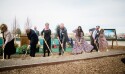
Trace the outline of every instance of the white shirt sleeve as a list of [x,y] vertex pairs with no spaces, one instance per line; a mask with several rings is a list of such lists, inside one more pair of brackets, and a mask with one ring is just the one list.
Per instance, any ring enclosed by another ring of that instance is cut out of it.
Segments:
[[97,31],[95,30],[94,30],[92,35],[93,39],[95,39]]
[[10,32],[5,32],[7,33],[3,33],[5,34],[5,38],[6,40],[4,44],[6,45],[6,44],[12,40],[12,36]]

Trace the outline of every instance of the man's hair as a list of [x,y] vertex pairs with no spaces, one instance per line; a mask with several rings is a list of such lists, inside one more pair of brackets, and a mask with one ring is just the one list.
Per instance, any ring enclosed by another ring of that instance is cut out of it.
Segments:
[[98,27],[100,28],[100,26],[95,26]]

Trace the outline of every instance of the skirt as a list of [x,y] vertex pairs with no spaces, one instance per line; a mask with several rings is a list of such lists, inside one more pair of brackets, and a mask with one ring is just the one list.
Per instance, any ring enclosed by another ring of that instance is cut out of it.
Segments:
[[14,39],[11,40],[11,41],[7,43],[4,49],[4,53],[8,55],[16,53],[16,49],[14,45]]

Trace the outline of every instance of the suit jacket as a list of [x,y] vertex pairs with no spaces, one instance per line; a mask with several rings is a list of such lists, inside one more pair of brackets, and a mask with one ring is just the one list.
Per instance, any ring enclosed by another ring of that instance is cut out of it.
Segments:
[[38,37],[36,33],[35,34],[34,30],[30,29],[30,33],[26,35],[28,36],[28,38],[30,41],[30,45],[33,45],[38,43]]
[[[62,32],[60,32],[61,29],[59,28],[57,29],[57,35],[60,38],[60,40],[62,40],[63,43],[68,41],[67,29],[66,28],[62,29]],[[62,35],[61,37],[60,35]],[[61,33],[61,34],[60,34]]]
[[37,35],[38,37],[39,35],[39,31],[38,30],[34,30]]

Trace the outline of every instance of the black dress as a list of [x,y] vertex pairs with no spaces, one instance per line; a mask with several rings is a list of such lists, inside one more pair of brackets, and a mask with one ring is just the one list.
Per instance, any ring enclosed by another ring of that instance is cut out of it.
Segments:
[[[4,51],[4,59],[6,59],[6,55],[8,55],[8,59],[10,59],[11,54],[15,54],[16,53],[16,49],[14,45],[14,39],[12,39],[12,40],[8,42],[5,46]],[[4,36],[4,32],[2,32],[4,41],[4,44],[6,40]]]
[[[43,29],[43,32],[42,30],[41,35],[44,35],[44,39],[45,39],[50,49],[51,49],[51,34],[51,30],[50,29],[48,30]],[[48,57],[50,55],[50,51],[52,50],[49,51],[49,50],[45,42],[44,40],[43,44],[43,48],[44,56],[42,57],[45,57],[46,50],[48,53]]]

